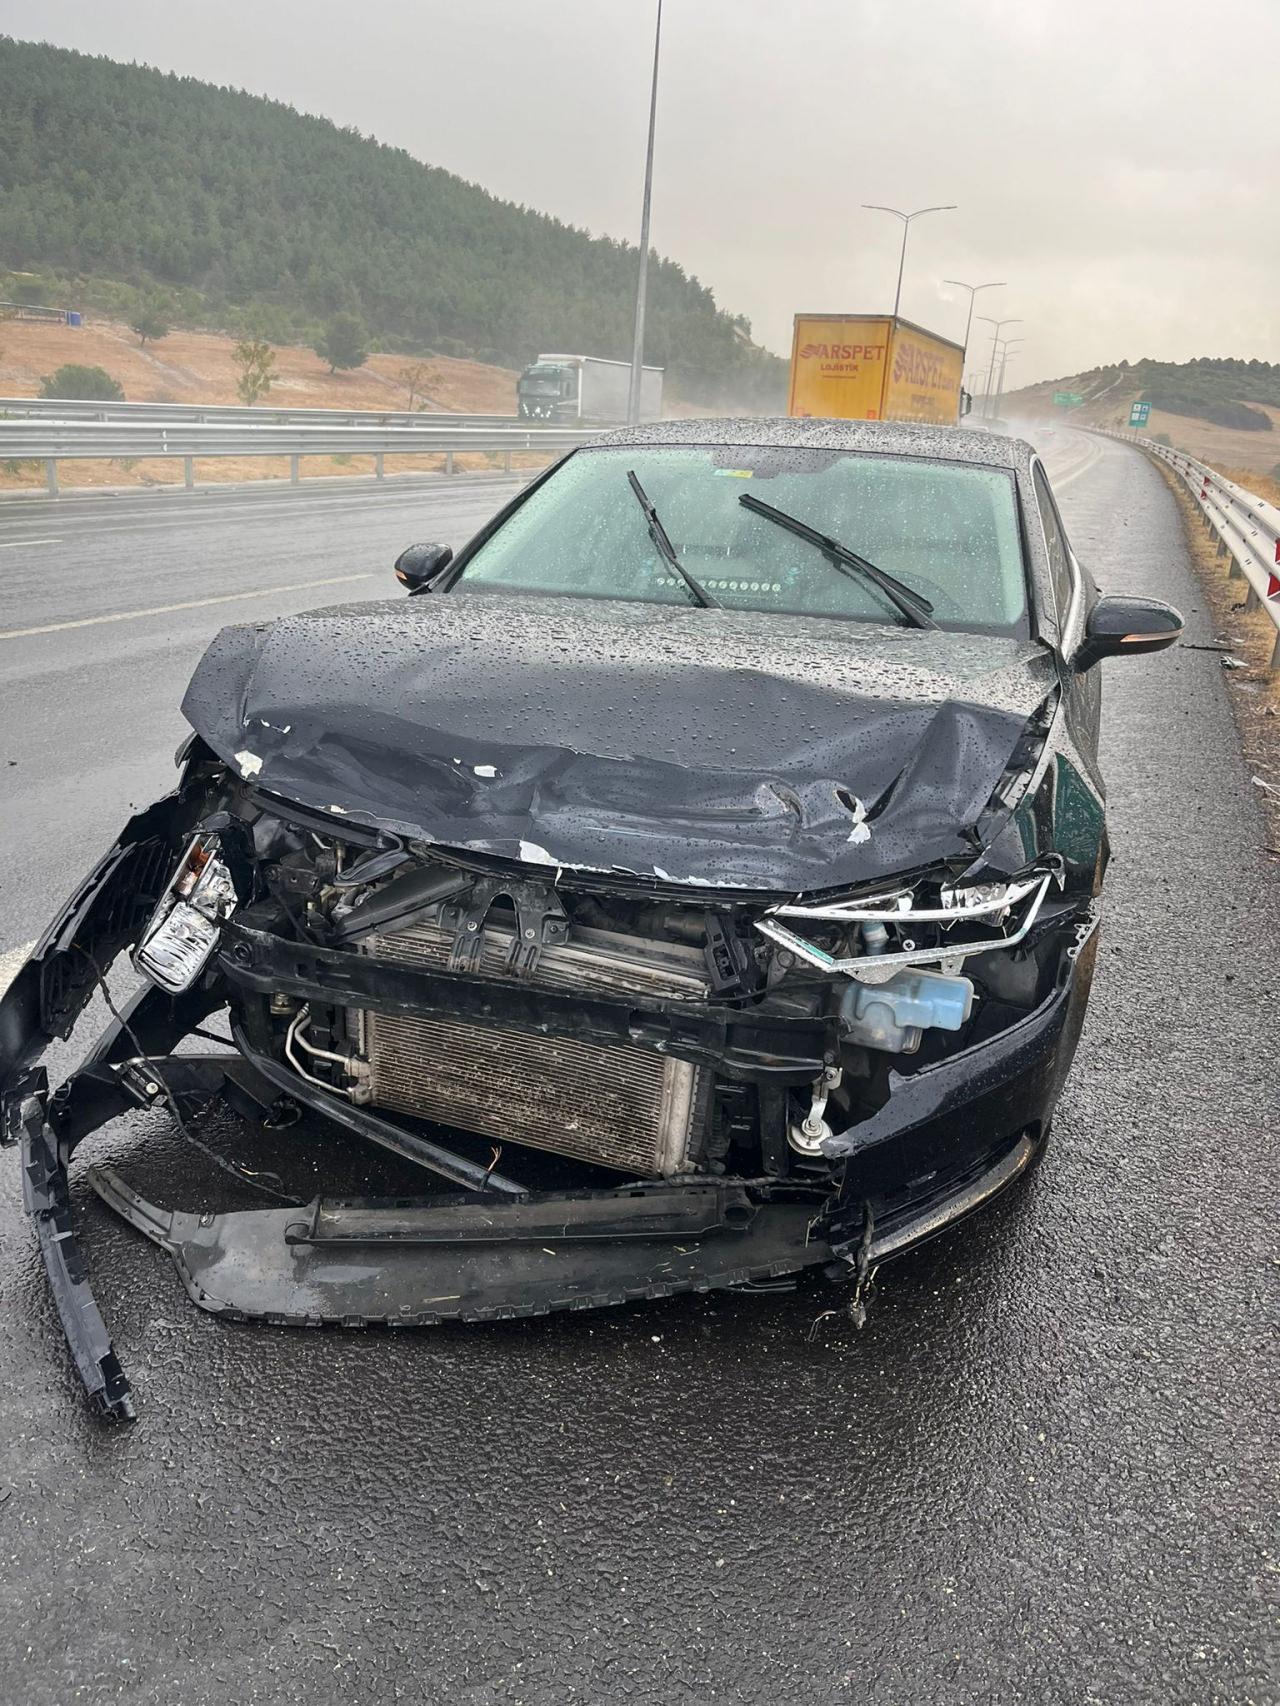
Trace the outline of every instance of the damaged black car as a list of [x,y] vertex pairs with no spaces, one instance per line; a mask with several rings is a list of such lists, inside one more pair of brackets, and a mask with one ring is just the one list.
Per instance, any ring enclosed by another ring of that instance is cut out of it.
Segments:
[[[77,1370],[104,1411],[127,1417],[133,1404],[75,1241],[67,1165],[78,1142],[119,1113],[160,1106],[181,1123],[219,1097],[273,1129],[307,1112],[332,1122],[337,1142],[381,1145],[422,1171],[421,1193],[389,1200],[324,1197],[213,1215],[145,1201],[113,1170],[90,1170],[98,1194],[171,1254],[193,1300],[233,1319],[414,1325],[505,1318],[768,1281],[814,1268],[858,1302],[875,1265],[962,1218],[1027,1171],[1043,1148],[1089,995],[1107,847],[1097,750],[1100,660],[1172,645],[1182,621],[1169,605],[1101,595],[1071,549],[1040,461],[1029,445],[975,431],[812,421],[693,421],[617,433],[572,453],[527,487],[461,551],[414,545],[396,566],[411,595],[223,629],[191,679],[177,790],[136,816],[60,912],[0,1003],[0,1068],[7,1140],[22,1143],[24,1191]],[[142,980],[68,1079],[51,1091],[41,1054],[71,1028],[124,952]]]

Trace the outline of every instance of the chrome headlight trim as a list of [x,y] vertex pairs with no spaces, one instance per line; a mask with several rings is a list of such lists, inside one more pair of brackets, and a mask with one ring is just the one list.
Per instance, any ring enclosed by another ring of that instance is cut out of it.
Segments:
[[[936,947],[837,958],[769,917],[755,921],[755,928],[768,939],[795,954],[797,958],[830,974],[848,976],[864,983],[880,983],[904,966],[939,965],[948,971],[956,971],[967,956],[1013,947],[1024,939],[1034,924],[1055,874],[1052,870],[1009,886],[1033,894],[1022,921],[1014,931],[996,940],[949,942]],[[780,913],[849,922],[890,922],[943,921],[954,922],[1008,908],[1011,900],[1004,898],[997,903],[989,899],[976,908],[963,910],[896,911],[886,914],[852,910],[778,908]]]
[[811,905],[797,903],[780,905],[771,915],[850,923],[879,922],[887,923],[954,922],[1005,912],[1034,891],[1041,881],[1041,873],[1005,884],[989,884],[972,887],[942,888],[940,908],[917,908],[912,903],[912,895],[907,890],[892,896],[875,897],[871,903],[850,901]]

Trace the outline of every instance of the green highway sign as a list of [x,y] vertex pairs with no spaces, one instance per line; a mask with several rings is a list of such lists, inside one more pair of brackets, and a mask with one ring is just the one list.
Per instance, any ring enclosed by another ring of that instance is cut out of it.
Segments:
[[1053,401],[1054,405],[1068,408],[1078,406],[1084,401],[1082,395],[1068,391],[1059,391],[1054,394]]
[[1131,406],[1128,424],[1132,427],[1146,425],[1151,411],[1151,403],[1143,401],[1135,401]]

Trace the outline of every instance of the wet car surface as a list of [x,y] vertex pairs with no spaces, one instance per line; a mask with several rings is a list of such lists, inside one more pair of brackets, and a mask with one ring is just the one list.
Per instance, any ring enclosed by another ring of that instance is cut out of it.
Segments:
[[[878,1265],[974,1212],[1027,1172],[1043,1149],[1089,999],[1108,850],[1097,748],[1101,661],[1166,650],[1182,633],[1182,615],[1166,602],[1101,595],[1069,545],[1041,464],[1027,442],[968,429],[731,418],[628,429],[573,452],[534,482],[459,553],[418,545],[396,562],[413,601],[364,602],[223,629],[188,686],[177,789],[131,817],[0,996],[3,1139],[21,1144],[24,1192],[72,1355],[93,1405],[120,1420],[137,1411],[75,1237],[66,1165],[88,1134],[139,1106],[164,1107],[189,1142],[220,1098],[279,1134],[310,1112],[455,1186],[455,1194],[289,1192],[276,1168],[223,1168],[279,1206],[212,1213],[152,1201],[112,1167],[88,1173],[99,1196],[171,1256],[193,1303],[230,1319],[310,1326],[492,1321],[821,1274],[846,1287],[856,1323]],[[44,1063],[125,948],[143,979],[69,1078],[51,1088]],[[176,1052],[225,1009],[233,1053]]]
[[[226,1327],[191,1310],[167,1264],[83,1191],[84,1162],[113,1160],[161,1201],[223,1200],[228,1186],[151,1114],[94,1137],[77,1163],[77,1208],[118,1346],[149,1401],[135,1429],[104,1434],[83,1409],[13,1189],[3,1201],[4,1525],[10,1594],[22,1593],[20,1643],[1,1673],[13,1698],[185,1699],[430,1696],[469,1700],[874,1699],[1265,1699],[1259,1588],[1264,1542],[1253,1515],[1264,1471],[1270,1270],[1261,1253],[1274,1190],[1274,1079],[1256,1047],[1258,1014],[1273,986],[1278,924],[1252,801],[1212,655],[1180,651],[1109,679],[1104,759],[1112,776],[1109,923],[1082,1049],[1058,1110],[1053,1144],[1031,1187],[883,1274],[860,1335],[810,1294],[675,1300],[624,1312],[428,1334],[279,1333]],[[1196,608],[1174,513],[1153,472],[1112,450],[1071,492],[1067,517],[1107,591],[1146,591]],[[286,1157],[230,1124],[205,1135],[240,1160],[285,1168],[299,1188],[334,1156],[324,1131],[296,1128]],[[387,1188],[395,1174],[380,1160],[352,1188]],[[1114,526],[1124,505],[1142,527]]]

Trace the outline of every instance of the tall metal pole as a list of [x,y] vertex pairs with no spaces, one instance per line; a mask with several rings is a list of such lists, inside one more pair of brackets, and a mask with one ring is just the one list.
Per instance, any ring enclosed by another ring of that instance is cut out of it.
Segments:
[[903,228],[899,265],[893,312],[894,319],[898,318],[905,265],[905,259],[910,225],[917,218],[936,211],[955,211],[955,204],[945,204],[919,209],[909,213],[898,209],[877,204],[862,204],[864,209],[889,213],[901,221]]
[[993,413],[992,404],[992,390],[994,383],[997,357],[996,351],[1002,329],[1006,324],[1024,323],[1020,318],[1012,317],[998,321],[986,316],[978,316],[985,323],[991,324],[994,328],[991,356],[987,374],[983,418],[991,418]]
[[996,413],[998,417],[1004,392],[1006,369],[1011,349],[1015,343],[1019,343],[1023,340],[1006,340],[1003,346],[998,384],[996,394]]
[[647,275],[650,235],[650,217],[662,11],[662,0],[657,1],[653,64],[640,239],[639,262],[627,418],[631,425],[639,424],[641,415],[642,371],[644,357]]
[[974,300],[977,293],[988,288],[1003,287],[1006,281],[990,281],[980,284],[970,284],[965,281],[946,279],[943,283],[966,289],[969,293],[968,311],[963,342],[964,360],[962,367],[967,363],[967,353],[974,313]]
[[902,220],[902,235],[900,249],[900,257],[895,292],[893,312],[893,319],[897,319],[899,314],[901,293],[905,266],[905,261],[911,221],[909,217]]

